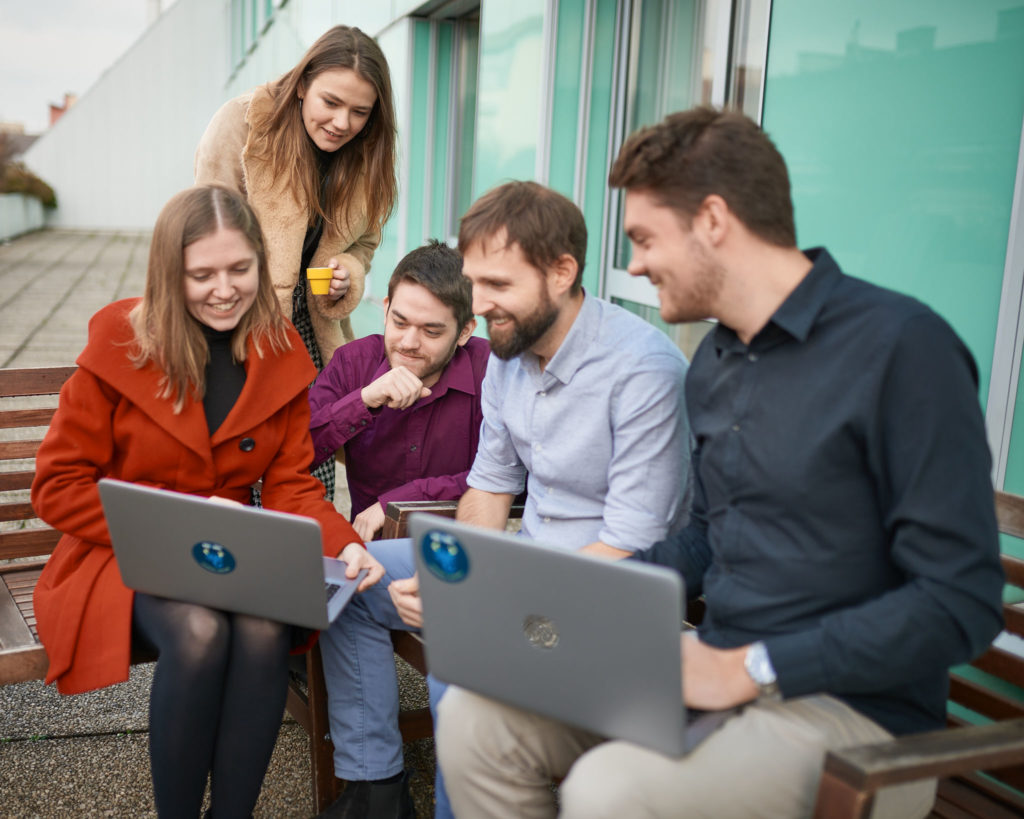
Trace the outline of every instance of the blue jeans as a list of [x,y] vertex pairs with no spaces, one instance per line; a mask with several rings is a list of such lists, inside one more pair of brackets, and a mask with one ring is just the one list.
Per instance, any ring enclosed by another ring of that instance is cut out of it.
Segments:
[[[331,734],[335,749],[334,757],[335,775],[345,780],[372,780],[390,777],[403,770],[402,741],[398,726],[399,701],[393,651],[389,631],[394,630],[415,631],[398,617],[386,587],[393,580],[411,577],[415,570],[410,539],[373,541],[368,546],[370,553],[384,566],[386,574],[378,584],[364,593],[356,595],[331,627],[320,636],[327,690]],[[436,819],[448,819],[452,816],[439,767],[435,777]],[[436,724],[436,706],[447,686],[428,675],[427,680],[431,712]]]

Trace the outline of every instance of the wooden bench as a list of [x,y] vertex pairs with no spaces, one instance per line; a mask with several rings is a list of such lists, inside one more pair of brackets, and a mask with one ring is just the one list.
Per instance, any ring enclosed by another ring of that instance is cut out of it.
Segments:
[[[33,460],[55,410],[59,391],[76,367],[0,370],[0,685],[45,678],[49,660],[37,636],[32,594],[39,576],[61,535],[36,517],[28,497],[34,474]],[[315,809],[319,812],[338,796],[339,784],[334,775],[323,670],[319,646],[305,655],[305,678],[290,681],[287,709],[310,736],[311,770]],[[405,742],[432,734],[432,727],[428,708],[402,712],[399,723]],[[421,643],[412,634],[393,632],[396,653],[425,675],[426,669]],[[156,656],[134,653],[132,662],[153,661]]]
[[[869,816],[876,791],[882,787],[927,778],[939,778],[937,797],[931,816],[951,819],[1017,817],[1024,815],[1024,712],[1024,657],[993,645],[968,668],[951,671],[949,700],[993,722],[983,725],[969,725],[965,719],[951,712],[946,730],[903,737],[889,742],[852,748],[827,754],[819,790],[815,816],[819,819],[858,819]],[[1024,498],[996,491],[996,508],[1001,533],[1024,539]],[[1024,561],[1004,553],[1001,559],[1014,600],[1024,600]],[[1024,638],[1024,602],[1009,601],[1002,608],[1008,633]],[[977,669],[988,676],[979,682]]]

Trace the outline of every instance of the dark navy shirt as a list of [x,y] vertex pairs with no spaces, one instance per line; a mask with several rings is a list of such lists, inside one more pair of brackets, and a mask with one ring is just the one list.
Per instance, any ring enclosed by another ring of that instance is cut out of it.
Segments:
[[691,596],[706,594],[707,612],[700,634],[710,644],[728,648],[764,639],[784,697],[830,692],[896,734],[943,726],[949,667],[979,654],[999,631],[1002,582],[988,448],[977,393],[977,371],[970,353],[943,319],[913,299],[842,274],[826,250],[809,251],[814,267],[748,346],[721,324],[700,345],[686,379],[686,398],[695,445],[696,494],[690,525],[677,536],[657,544],[646,559],[680,568]]

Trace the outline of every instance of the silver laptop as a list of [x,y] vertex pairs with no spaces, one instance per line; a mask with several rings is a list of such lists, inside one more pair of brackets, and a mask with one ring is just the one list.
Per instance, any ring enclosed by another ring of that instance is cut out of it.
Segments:
[[426,658],[431,672],[438,678],[495,699],[614,739],[627,740],[671,756],[683,756],[736,711],[687,712],[682,700],[680,637],[682,630],[684,592],[682,579],[676,571],[633,562],[611,561],[545,546],[512,534],[463,525],[437,515],[412,515],[410,526],[423,603]]
[[99,491],[123,583],[136,591],[316,629],[326,629],[348,602],[365,572],[352,581],[344,577],[346,562],[322,556],[320,525],[311,518],[277,512],[105,478],[99,481]]

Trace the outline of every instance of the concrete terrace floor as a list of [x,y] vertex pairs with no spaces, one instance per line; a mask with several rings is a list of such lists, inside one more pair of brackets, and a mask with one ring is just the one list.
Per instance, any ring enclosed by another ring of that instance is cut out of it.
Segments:
[[[0,817],[155,816],[148,762],[148,697],[153,665],[134,666],[128,682],[99,691],[64,698],[38,681],[0,687]],[[106,303],[143,293],[150,237],[148,233],[45,230],[0,243],[0,369],[71,365],[86,343],[88,318]],[[308,740],[302,728],[285,715],[255,817],[307,817],[313,815]],[[423,740],[406,746],[406,764],[413,772],[413,791],[420,817],[432,816],[433,741]],[[400,684],[404,704],[426,704],[425,686],[417,674],[400,662]],[[339,491],[338,508],[347,514],[348,494]],[[343,468],[339,467],[338,487],[345,487]]]

